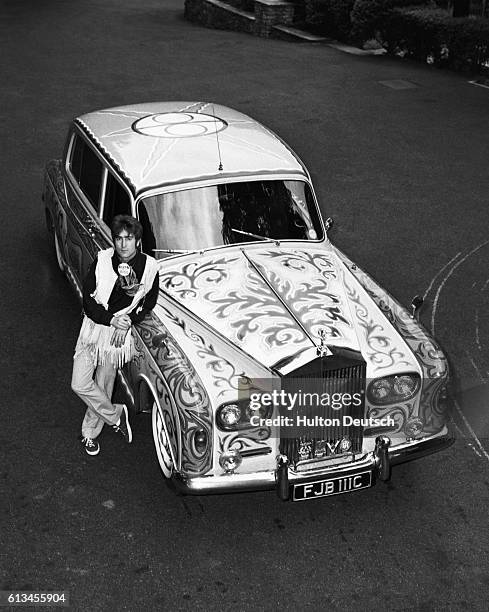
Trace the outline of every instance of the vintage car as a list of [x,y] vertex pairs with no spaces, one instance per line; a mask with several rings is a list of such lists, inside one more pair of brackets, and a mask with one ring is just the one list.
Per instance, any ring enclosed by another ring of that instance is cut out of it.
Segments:
[[133,329],[137,355],[119,374],[134,412],[151,412],[155,451],[164,476],[185,493],[198,494],[275,488],[282,499],[303,500],[360,490],[390,477],[391,466],[442,449],[453,441],[447,423],[448,360],[433,339],[410,313],[327,239],[331,219],[323,223],[309,173],[295,153],[274,133],[246,115],[223,106],[200,102],[164,102],[133,105],[91,112],[73,120],[62,159],[47,163],[42,200],[58,263],[80,297],[83,277],[99,249],[112,246],[109,224],[115,214],[126,213],[137,217],[144,227],[142,250],[159,260],[160,294],[152,314]]

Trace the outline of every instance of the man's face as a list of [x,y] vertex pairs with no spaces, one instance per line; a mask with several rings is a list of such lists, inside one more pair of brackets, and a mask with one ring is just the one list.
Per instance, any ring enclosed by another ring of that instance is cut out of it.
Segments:
[[135,237],[133,234],[129,234],[124,228],[116,237],[115,235],[114,244],[115,250],[121,261],[126,262],[133,258],[136,253],[136,248],[137,246]]

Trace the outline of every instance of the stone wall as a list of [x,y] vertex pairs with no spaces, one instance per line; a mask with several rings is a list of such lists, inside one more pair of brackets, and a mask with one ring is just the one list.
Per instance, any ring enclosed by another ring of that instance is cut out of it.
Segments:
[[185,4],[184,17],[190,21],[196,22],[210,28],[235,30],[250,33],[254,33],[255,27],[255,17],[247,14],[240,10],[225,4],[216,0],[185,0]]
[[[228,0],[224,2],[220,0],[185,0],[185,18],[211,28],[225,29],[241,31],[267,37],[274,35],[272,29],[274,25],[290,25],[294,18],[294,4],[283,0]],[[252,4],[253,14],[248,10]]]
[[256,20],[255,29],[256,34],[263,37],[269,37],[273,26],[279,24],[288,25],[292,23],[294,14],[294,5],[290,3],[274,0],[255,0],[255,16]]

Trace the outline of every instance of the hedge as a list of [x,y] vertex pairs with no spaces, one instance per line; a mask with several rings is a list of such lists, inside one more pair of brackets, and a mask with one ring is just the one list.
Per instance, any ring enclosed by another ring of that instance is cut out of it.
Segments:
[[396,8],[391,11],[380,29],[382,42],[389,52],[404,56],[409,56],[430,63],[442,65],[459,70],[465,70],[475,72],[486,72],[489,65],[489,20],[481,17],[453,18],[445,11],[440,9],[404,8]]
[[306,22],[313,29],[336,38],[361,44],[374,37],[390,52],[403,57],[408,56],[430,63],[470,72],[489,72],[489,19],[482,17],[453,18],[447,10],[436,8],[432,0],[306,0]]
[[382,29],[383,25],[393,9],[400,7],[413,6],[417,6],[421,5],[426,6],[431,4],[431,0],[355,0],[351,14],[351,29],[350,34],[352,39],[359,42],[363,42],[376,36],[377,31]]
[[389,10],[395,7],[400,7],[431,4],[432,0],[305,0],[305,16],[306,24],[312,29],[317,32],[335,37],[341,40],[350,40],[355,39],[363,41],[374,36],[378,25],[384,21]]
[[351,27],[350,14],[353,8],[355,0],[305,0],[306,14],[306,22],[315,32],[333,36],[341,40],[349,39]]

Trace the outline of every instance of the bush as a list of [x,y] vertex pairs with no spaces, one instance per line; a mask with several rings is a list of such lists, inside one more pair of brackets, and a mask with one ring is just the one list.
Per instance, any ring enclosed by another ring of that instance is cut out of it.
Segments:
[[385,20],[390,8],[389,4],[389,0],[356,0],[353,7],[351,15],[351,20],[352,24],[351,33],[352,38],[360,42],[363,42],[368,39],[376,37],[376,34],[382,24]]
[[399,7],[421,5],[425,5],[429,4],[431,0],[355,0],[351,15],[351,37],[358,42],[363,42],[369,39],[376,37],[378,32],[382,30],[383,25],[391,12],[394,8]]
[[445,11],[441,9],[429,9],[397,8],[392,11],[382,28],[382,35],[389,51],[413,57],[429,63],[436,63],[453,68],[474,71],[484,71],[488,69],[485,64],[489,62],[489,20],[482,18],[453,18]]
[[306,23],[314,28],[318,32],[336,37],[340,39],[349,39],[351,26],[350,15],[355,0],[306,0]]

